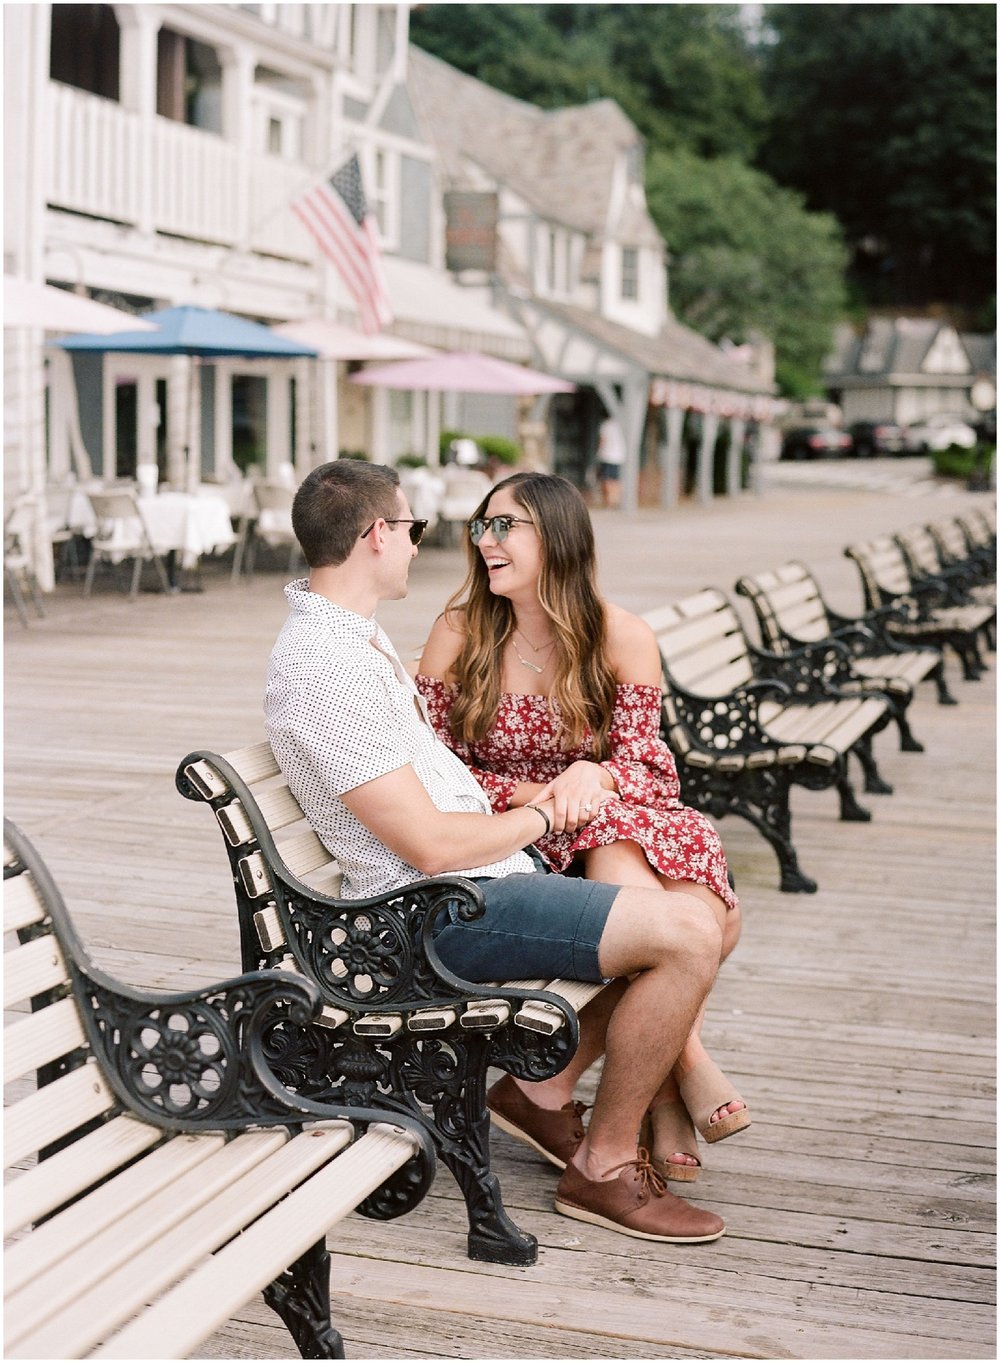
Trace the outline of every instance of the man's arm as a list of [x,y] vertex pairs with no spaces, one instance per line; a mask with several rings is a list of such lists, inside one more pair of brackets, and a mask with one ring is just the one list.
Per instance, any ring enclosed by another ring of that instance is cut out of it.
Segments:
[[[499,861],[540,838],[547,831],[541,814],[534,808],[522,807],[494,815],[475,812],[443,812],[437,809],[411,765],[406,765],[344,793],[340,798],[353,815],[388,848],[427,877]],[[548,816],[554,831],[564,831],[555,824],[554,804],[550,801],[540,806]]]

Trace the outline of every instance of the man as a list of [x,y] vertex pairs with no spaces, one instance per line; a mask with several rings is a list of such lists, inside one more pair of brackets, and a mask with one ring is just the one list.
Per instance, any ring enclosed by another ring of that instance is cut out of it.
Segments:
[[620,483],[622,468],[626,458],[626,448],[623,433],[617,422],[608,414],[600,424],[597,456],[598,460],[598,477],[601,484],[604,506],[617,508],[620,504]]
[[[721,1219],[672,1195],[635,1144],[642,1118],[664,1084],[709,992],[720,958],[723,925],[712,907],[693,896],[609,885],[544,873],[523,849],[549,829],[564,830],[551,801],[494,814],[473,776],[435,735],[415,687],[373,615],[380,601],[405,598],[409,567],[426,524],[412,517],[394,469],[347,460],[325,464],[308,475],[295,496],[292,519],[310,574],[285,588],[291,610],[271,655],[265,703],[267,733],[282,771],[316,832],[342,865],[347,897],[373,896],[422,877],[454,872],[478,881],[487,910],[476,922],[446,921],[436,935],[436,948],[451,971],[468,980],[533,977],[631,981],[618,994],[607,1028],[604,1067],[588,1129],[568,1147],[554,1205],[563,1214],[639,1238],[683,1242],[714,1240],[725,1231]],[[544,1150],[546,1137],[535,1106],[521,1090],[508,1125]],[[545,1117],[579,1124],[572,1110]]]

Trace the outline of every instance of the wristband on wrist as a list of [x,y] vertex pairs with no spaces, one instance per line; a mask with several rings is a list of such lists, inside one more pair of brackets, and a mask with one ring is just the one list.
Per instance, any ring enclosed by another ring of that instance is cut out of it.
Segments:
[[540,807],[534,804],[529,803],[525,807],[533,810],[541,816],[545,824],[545,836],[551,832],[551,822],[546,812]]

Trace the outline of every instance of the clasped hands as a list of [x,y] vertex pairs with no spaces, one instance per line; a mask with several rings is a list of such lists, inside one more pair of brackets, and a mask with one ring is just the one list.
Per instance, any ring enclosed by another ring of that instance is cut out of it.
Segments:
[[552,832],[575,832],[593,820],[600,809],[607,802],[618,798],[613,779],[608,771],[595,762],[580,760],[571,764],[555,778],[541,787],[529,798],[532,804],[546,806],[552,826]]

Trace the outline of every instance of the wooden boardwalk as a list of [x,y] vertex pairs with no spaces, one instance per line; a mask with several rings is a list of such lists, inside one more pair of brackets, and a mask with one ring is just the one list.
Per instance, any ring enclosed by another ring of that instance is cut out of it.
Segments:
[[[732,818],[720,824],[745,910],[744,938],[713,992],[705,1038],[753,1107],[753,1127],[708,1151],[694,1199],[726,1216],[729,1233],[714,1245],[683,1247],[636,1242],[553,1213],[554,1170],[501,1133],[494,1139],[495,1163],[511,1214],[541,1242],[540,1262],[529,1270],[473,1264],[465,1257],[463,1208],[451,1176],[442,1171],[430,1198],[405,1220],[385,1225],[353,1217],[332,1237],[334,1317],[352,1358],[994,1358],[995,835],[995,672],[975,684],[952,679],[959,707],[939,708],[926,684],[910,711],[925,754],[900,754],[891,730],[875,746],[895,795],[862,799],[875,812],[871,825],[838,823],[834,794],[797,791],[792,811],[802,867],[821,882],[815,897],[779,894],[773,855],[751,828]],[[171,775],[180,757],[199,745],[223,751],[260,737],[260,697],[267,652],[284,615],[280,570],[235,588],[209,566],[203,593],[125,601],[105,589],[86,602],[75,585],[60,586],[44,619],[23,630],[6,610],[6,810],[46,855],[96,959],[133,983],[179,987],[237,973],[238,951],[226,862],[210,816],[174,793]],[[905,500],[879,492],[792,489],[667,515],[595,513],[605,590],[637,612],[797,556],[809,563],[837,608],[859,606],[855,568],[840,556],[845,542],[956,511],[972,497],[959,493]],[[463,570],[459,551],[427,548],[413,567],[409,599],[386,606],[379,616],[403,651],[417,647]],[[262,1304],[253,1304],[205,1346],[208,1358],[294,1358],[290,1338]]]

